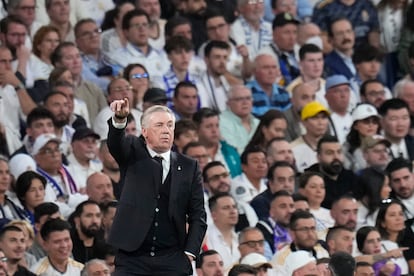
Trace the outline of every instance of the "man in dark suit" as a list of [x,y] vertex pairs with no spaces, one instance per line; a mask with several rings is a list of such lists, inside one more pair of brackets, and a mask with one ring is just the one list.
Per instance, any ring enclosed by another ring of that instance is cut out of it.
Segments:
[[116,266],[115,275],[192,275],[191,261],[198,255],[207,226],[204,207],[201,174],[197,162],[180,154],[170,151],[173,141],[175,117],[173,112],[165,106],[153,106],[146,110],[141,118],[142,134],[140,138],[125,135],[126,118],[129,113],[128,99],[113,101],[110,109],[116,113],[109,121],[108,147],[111,153],[120,166],[121,174],[125,181],[117,211],[109,238],[109,243],[119,249],[115,261]]

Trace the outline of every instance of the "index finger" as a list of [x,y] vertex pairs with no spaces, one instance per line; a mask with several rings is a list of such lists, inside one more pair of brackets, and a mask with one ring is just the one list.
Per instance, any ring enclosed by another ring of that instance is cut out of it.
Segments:
[[399,247],[398,249],[402,251],[405,251],[411,248],[409,247]]

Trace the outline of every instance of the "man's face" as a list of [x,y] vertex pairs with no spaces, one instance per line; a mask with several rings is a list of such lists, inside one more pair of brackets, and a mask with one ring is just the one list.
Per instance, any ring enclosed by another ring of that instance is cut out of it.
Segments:
[[297,39],[297,25],[293,24],[286,24],[286,25],[278,27],[275,28],[273,32],[273,39],[275,43],[281,51],[288,51],[286,52],[292,51],[296,43]]
[[47,9],[47,12],[51,21],[56,23],[61,24],[69,22],[70,12],[70,4],[69,0],[52,0],[49,9]]
[[403,139],[408,134],[410,127],[410,117],[409,112],[405,107],[400,109],[389,109],[386,114],[382,117],[381,122],[384,133],[387,138],[394,139],[398,139],[396,140]]
[[187,72],[188,70],[189,65],[193,55],[193,51],[189,50],[188,52],[186,49],[176,49],[171,51],[168,55],[168,59],[170,60],[172,65],[174,69],[180,72]]
[[320,113],[313,117],[311,117],[303,121],[302,122],[304,126],[309,134],[315,137],[322,137],[327,131],[329,122],[328,115],[324,112],[320,112]]
[[198,132],[200,141],[207,146],[216,145],[219,143],[220,139],[219,121],[219,117],[217,116],[210,116],[212,117],[204,118],[199,126]]
[[200,15],[204,14],[205,11],[207,7],[207,4],[205,0],[186,0],[184,6],[185,4],[185,11],[187,14]]
[[149,16],[151,21],[151,23],[155,23],[160,19],[161,13],[161,7],[159,1],[160,0],[141,0],[137,1],[137,8],[140,9],[144,10]]
[[5,44],[9,49],[14,50],[23,45],[24,45],[27,34],[27,30],[26,26],[21,24],[15,23],[10,23],[7,32],[5,35]]
[[70,118],[70,114],[68,102],[67,97],[61,94],[56,94],[52,96],[48,98],[49,99],[45,102],[45,106],[55,117],[55,123],[58,128],[61,128],[69,123]]
[[238,210],[235,202],[233,198],[229,196],[225,196],[218,199],[216,205],[211,211],[211,215],[215,225],[222,226],[234,226],[237,224],[238,220]]
[[268,168],[265,154],[262,152],[254,152],[247,155],[247,164],[242,164],[242,169],[248,178],[255,179],[259,179],[259,180],[265,177],[267,173]]
[[350,199],[344,198],[335,203],[332,207],[331,211],[331,215],[332,217],[335,221],[335,225],[338,226],[344,226],[352,230],[354,230],[356,226],[358,209],[358,205],[356,200],[354,199]]
[[30,27],[35,19],[35,12],[36,4],[35,0],[22,0],[14,12],[14,14],[18,16],[25,24],[28,27]]
[[330,255],[337,252],[345,252],[349,254],[352,254],[353,249],[354,233],[350,231],[342,230],[339,231],[339,232],[333,240],[328,241],[328,243],[330,251]]
[[135,16],[132,18],[130,20],[129,28],[123,31],[127,39],[132,45],[140,47],[140,46],[144,46],[148,45],[149,31],[149,23],[146,16],[142,15],[143,16]]
[[192,28],[190,24],[184,23],[186,24],[182,24],[175,27],[172,32],[172,36],[181,36],[186,38],[190,40],[192,40]]
[[203,263],[200,269],[197,269],[197,275],[204,276],[223,276],[224,274],[224,263],[220,255],[218,254],[214,254],[209,256],[205,256],[203,259]]
[[292,275],[293,276],[317,276],[321,275],[316,264],[316,262],[312,261],[296,270],[294,272]]
[[97,25],[96,23],[92,22],[88,22],[83,24],[79,27],[77,34],[76,32],[76,43],[79,48],[83,53],[88,54],[95,54],[100,48],[101,34],[100,36],[101,30]]
[[93,175],[92,175],[88,178],[86,190],[86,192],[90,199],[99,203],[100,204],[101,203],[108,202],[114,199],[113,188],[111,180],[107,175],[101,173],[97,173]]
[[[0,276],[7,276],[8,267],[7,262],[8,261],[2,261],[0,260]],[[0,251],[0,259],[1,259],[5,257],[6,257],[3,251]]]
[[102,223],[102,216],[101,211],[98,205],[94,204],[86,204],[88,205],[84,205],[83,210],[79,217],[74,219],[76,220],[75,221],[78,231],[80,230],[84,235],[90,238],[95,237],[98,233],[101,227]]
[[271,181],[269,178],[269,182],[268,184],[270,189],[272,193],[274,193],[281,190],[286,190],[291,193],[295,192],[294,191],[295,179],[295,174],[294,170],[290,167],[277,167],[274,171],[273,179]]
[[198,100],[198,94],[196,88],[192,87],[181,87],[177,96],[178,97],[173,97],[173,100],[174,106],[177,112],[187,117],[191,117],[197,110]]
[[400,169],[392,172],[390,176],[390,183],[393,190],[397,196],[403,199],[408,199],[413,195],[414,191],[414,181],[412,172],[410,172],[408,168],[402,168]]
[[97,143],[97,139],[94,137],[86,137],[79,140],[77,140],[73,141],[71,145],[72,147],[73,152],[76,158],[77,159],[81,161],[86,161],[88,162],[96,158],[97,148],[98,150]]
[[264,5],[263,1],[259,0],[260,1],[249,1],[238,8],[240,13],[247,21],[252,22],[256,22],[260,21],[264,14]]
[[334,48],[342,52],[345,52],[350,50],[353,49],[355,41],[355,34],[352,28],[352,26],[348,20],[339,20],[332,25],[332,32],[333,36],[331,38],[331,42]]
[[279,75],[280,77],[280,72],[279,67],[276,61],[273,56],[267,55],[262,55],[258,57],[257,56],[255,63],[254,76],[256,80],[259,84],[268,85],[275,83],[276,80]]
[[110,275],[110,271],[107,265],[106,264],[95,262],[97,263],[90,264],[88,267],[87,271],[87,275],[97,276],[101,276]]
[[271,204],[269,212],[270,213],[270,217],[279,224],[286,228],[288,227],[292,213],[295,211],[294,204],[294,202],[291,196],[279,196],[272,201]]
[[363,156],[369,166],[379,168],[385,168],[389,162],[390,161],[389,150],[384,144],[381,143],[367,149],[366,150],[363,154]]
[[34,141],[37,137],[42,134],[49,133],[54,133],[55,131],[55,126],[54,128],[52,119],[48,118],[42,118],[44,119],[39,119],[35,121],[33,121],[31,125],[27,127],[26,132]]
[[223,16],[216,16],[218,17],[213,17],[207,20],[206,23],[207,34],[208,38],[210,41],[215,40],[227,42],[229,38],[229,35],[230,29],[228,24]]
[[198,161],[199,162],[200,170],[202,171],[209,161],[210,159],[206,149],[204,146],[197,146],[195,147],[191,147],[187,149],[186,155]]
[[230,191],[231,183],[230,175],[226,168],[222,166],[214,166],[209,169],[206,173],[207,179],[204,179],[204,181],[208,190],[211,196],[221,192],[228,192]]
[[328,143],[324,143],[321,145],[320,152],[317,157],[318,157],[318,161],[321,166],[325,172],[331,175],[337,175],[342,171],[343,167],[343,160],[344,158],[341,145],[337,142],[330,142]]
[[59,86],[54,88],[55,91],[60,92],[66,95],[68,102],[68,106],[70,113],[73,113],[74,109],[74,100],[75,96],[74,93],[74,89],[73,87],[65,86]]
[[369,103],[373,105],[378,109],[385,100],[385,92],[384,87],[381,83],[377,82],[373,82],[375,83],[371,83],[366,86],[365,96],[361,95],[361,101],[364,102]]
[[373,61],[368,61],[360,63],[361,64],[356,64],[356,68],[360,76],[364,79],[376,79],[377,75],[378,76],[381,65],[381,62],[380,62],[376,60],[371,60]]
[[24,256],[26,243],[25,245],[25,239],[23,231],[7,231],[4,235],[4,236],[0,242],[1,249],[2,249],[10,264],[17,264]]
[[213,75],[217,75],[218,76],[222,75],[226,72],[227,68],[226,67],[228,59],[229,54],[229,50],[225,49],[216,48],[212,48],[212,49],[208,57],[205,57],[205,61],[208,69]]
[[350,98],[350,88],[347,84],[343,84],[331,88],[326,92],[325,97],[328,103],[330,109],[334,112],[341,113],[339,114],[346,112],[347,109],[349,104]]
[[248,88],[243,88],[238,89],[232,93],[230,98],[228,100],[227,104],[231,111],[232,112],[237,116],[243,118],[250,115],[252,110],[253,102],[253,100],[251,92]]
[[11,54],[10,50],[6,49],[1,49],[0,52],[0,72],[4,73],[4,72],[13,70],[12,69],[12,65],[11,64],[13,60],[12,54]]
[[11,179],[11,175],[9,169],[8,163],[2,160],[0,162],[0,191],[3,193],[7,191],[10,185]]
[[294,229],[290,229],[291,236],[294,241],[295,244],[298,249],[309,250],[313,249],[317,242],[316,226],[315,219],[311,218],[306,218],[308,219],[298,219],[296,222],[295,228]]
[[50,233],[48,237],[44,242],[44,246],[49,258],[55,261],[64,262],[68,260],[72,253],[73,246],[70,234],[68,230],[61,231],[55,231]]
[[276,15],[282,13],[288,13],[296,17],[297,13],[297,5],[296,0],[279,0],[281,1],[276,1],[276,6],[273,12]]
[[130,84],[126,79],[120,78],[114,81],[113,81],[109,88],[109,90],[108,101],[111,102],[115,100],[121,100],[125,98],[128,98],[129,102],[132,103],[134,98],[132,88]]
[[305,76],[311,79],[316,79],[321,77],[323,72],[324,63],[323,54],[322,52],[318,53],[309,53],[305,54],[304,58],[300,61],[300,65],[301,73]]
[[181,152],[182,150],[188,143],[193,142],[197,142],[198,140],[198,134],[195,130],[189,129],[179,135],[178,138],[176,135],[175,138],[174,143],[180,151]]
[[132,120],[128,122],[126,127],[125,130],[125,135],[136,136],[137,136],[138,132],[137,126],[136,125],[136,121],[134,120]]
[[414,114],[414,83],[410,82],[407,82],[402,88],[402,90],[399,96],[399,98],[403,100],[408,104],[409,108],[411,114]]
[[264,253],[264,237],[261,231],[259,230],[252,230],[245,233],[243,240],[240,241],[239,246],[239,250],[242,258],[247,255],[251,253],[257,253],[263,255]]
[[150,115],[147,121],[148,125],[142,125],[142,134],[146,141],[148,146],[156,152],[161,153],[166,152],[171,149],[173,143],[174,137],[174,131],[175,121],[173,115],[169,113],[165,112],[155,112]]
[[315,101],[316,96],[316,92],[314,88],[310,85],[305,83],[299,85],[293,89],[291,101],[295,111],[300,112],[306,104],[311,103],[309,102]]
[[267,157],[268,165],[271,166],[274,162],[279,161],[285,161],[292,165],[294,165],[294,156],[291,147],[290,143],[284,140],[280,140],[282,141],[275,141],[270,145],[272,154],[268,154]]
[[72,76],[78,76],[81,74],[82,68],[82,60],[80,55],[79,50],[77,47],[69,46],[68,47],[64,47],[61,51],[62,55],[61,59],[58,63],[58,65],[66,67],[71,72]]
[[62,156],[60,148],[58,143],[53,141],[51,141],[44,146],[34,158],[38,166],[42,169],[48,172],[57,171],[62,165]]
[[358,266],[355,271],[355,275],[353,276],[374,276],[375,274],[375,272],[372,266],[368,265],[366,266]]

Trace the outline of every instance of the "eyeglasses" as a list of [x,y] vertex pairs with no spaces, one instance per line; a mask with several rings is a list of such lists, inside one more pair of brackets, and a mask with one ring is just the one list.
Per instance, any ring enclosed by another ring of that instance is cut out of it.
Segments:
[[21,10],[24,12],[31,12],[35,11],[36,6],[21,6],[17,8]]
[[380,202],[383,204],[389,204],[393,202],[393,200],[389,198],[388,199],[384,199]]
[[257,246],[264,246],[264,240],[259,240],[255,241],[247,241],[240,244],[241,245],[246,245],[251,248],[255,248]]
[[87,31],[79,35],[81,36],[78,36],[82,38],[86,38],[90,39],[94,37],[95,36],[96,36],[103,32],[102,31],[100,28],[98,28],[92,31]]
[[260,4],[264,3],[264,0],[249,0],[248,3],[249,5],[256,4]]
[[229,177],[230,173],[229,175],[229,172],[222,172],[224,173],[214,175],[209,178],[208,179],[209,183],[211,181],[217,181],[221,179],[219,178],[225,178]]
[[314,232],[316,231],[316,227],[312,226],[314,227],[304,227],[293,229],[293,231],[304,232]]
[[8,258],[6,257],[0,257],[0,262],[3,262],[4,263],[8,261]]
[[132,79],[136,79],[149,78],[149,74],[148,73],[144,73],[140,74],[139,73],[131,75],[130,79],[131,78]]
[[111,92],[117,92],[130,91],[132,90],[132,86],[128,86],[124,87],[113,87],[111,90]]

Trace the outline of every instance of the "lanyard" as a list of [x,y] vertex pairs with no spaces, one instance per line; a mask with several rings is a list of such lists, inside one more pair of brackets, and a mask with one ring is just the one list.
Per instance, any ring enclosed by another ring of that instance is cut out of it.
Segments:
[[[220,110],[215,94],[214,86],[213,85],[210,78],[210,76],[207,72],[207,78],[209,85],[212,98],[212,99],[214,102],[213,103],[215,107],[214,109],[217,111],[221,111]],[[227,90],[221,81],[220,80],[220,84],[226,96],[228,94],[227,91]]]
[[245,19],[241,16],[240,19],[241,24],[244,30],[246,41],[246,45],[251,45],[256,53],[260,48],[261,50],[262,37],[265,33],[266,31],[263,27],[263,22],[261,18],[261,20],[259,30],[259,34],[258,41],[257,45],[254,45],[252,37],[252,33],[251,28]]
[[51,183],[52,187],[58,195],[56,196],[58,197],[62,197],[64,194],[61,188],[55,180],[44,171],[40,168],[37,168],[37,171],[48,180],[49,183]]

